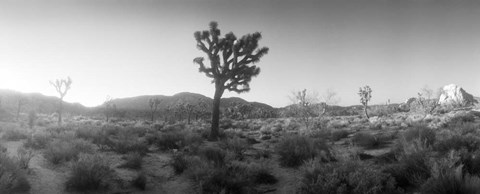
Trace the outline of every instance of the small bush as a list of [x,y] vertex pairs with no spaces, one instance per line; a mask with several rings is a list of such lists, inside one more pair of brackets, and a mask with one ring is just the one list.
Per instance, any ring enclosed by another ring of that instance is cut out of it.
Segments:
[[122,168],[128,168],[137,170],[142,168],[142,165],[143,159],[141,154],[134,152],[127,155],[126,155],[124,159],[127,161],[118,167]]
[[372,149],[377,148],[385,144],[386,143],[383,138],[379,136],[375,136],[371,134],[367,133],[358,133],[353,136],[352,140],[354,144],[361,146],[365,148]]
[[398,163],[386,166],[384,172],[392,175],[396,180],[399,187],[406,188],[414,186],[419,186],[425,182],[431,175],[428,155],[424,152],[418,152],[407,155],[405,155],[400,158]]
[[2,138],[8,141],[18,141],[24,139],[25,139],[29,136],[26,134],[28,134],[25,130],[17,129],[8,129],[6,130],[5,130],[3,135]]
[[363,194],[368,193],[372,194],[381,193],[392,192],[396,190],[395,183],[396,185],[395,179],[388,174],[380,171],[377,167],[364,164],[357,161],[347,162],[340,162],[324,164],[321,163],[317,160],[311,160],[303,166],[302,173],[303,173],[299,189],[299,193],[303,193],[307,194],[312,193],[342,193]]
[[478,194],[480,190],[480,178],[477,176],[472,176],[468,174],[463,175],[461,165],[455,169],[447,172],[448,173],[441,174],[437,177],[433,177],[429,179],[422,185],[421,189],[422,193],[429,194],[452,194],[456,193],[461,194]]
[[66,180],[66,186],[68,190],[86,191],[104,189],[108,187],[110,178],[111,178],[113,171],[110,167],[108,161],[103,157],[99,155],[85,154],[81,154],[78,160],[72,164],[71,173],[70,177]]
[[200,152],[201,157],[214,164],[215,167],[224,166],[226,163],[226,159],[227,153],[226,151],[216,147],[205,147],[201,149]]
[[58,164],[62,162],[76,159],[80,153],[93,153],[94,149],[94,145],[87,141],[80,139],[76,139],[72,141],[68,141],[59,139],[55,139],[52,143],[49,144],[44,152],[44,157],[49,161],[54,164]]
[[23,145],[24,147],[39,150],[37,149],[42,149],[46,148],[47,144],[52,141],[52,137],[45,133],[36,133],[38,134],[33,134],[33,135],[28,137],[26,141]]
[[29,190],[30,190],[30,184],[29,184],[27,179],[26,179],[25,175],[15,163],[15,161],[10,158],[4,153],[0,153],[0,193],[10,193],[25,192]]
[[161,134],[156,141],[156,145],[161,149],[163,150],[178,149],[180,148],[180,146],[184,140],[184,138],[186,134],[184,131],[169,131],[171,132],[166,132]]
[[411,128],[410,128],[405,131],[403,135],[406,141],[409,142],[410,142],[415,139],[419,139],[420,141],[425,143],[425,145],[430,146],[434,144],[436,140],[436,135],[435,130],[429,128],[425,126],[415,126]]
[[447,138],[439,141],[434,145],[434,150],[442,153],[446,153],[451,150],[456,150],[465,149],[470,152],[480,149],[480,139],[476,137],[472,136],[466,136],[454,135],[452,136]]
[[141,174],[140,172],[132,182],[132,184],[133,186],[142,190],[146,190],[147,178],[144,172],[141,172]]
[[181,174],[182,173],[188,168],[189,164],[188,160],[188,156],[187,156],[182,152],[178,152],[173,154],[172,159],[170,163],[170,164],[173,168],[175,173],[177,174]]
[[244,154],[249,147],[249,146],[246,140],[236,137],[232,138],[226,138],[226,139],[222,141],[222,143],[221,147],[227,150],[231,151],[235,154],[235,158],[241,160],[244,158]]
[[333,130],[331,133],[331,137],[332,141],[337,141],[344,138],[348,137],[349,133],[350,134],[347,130],[341,129]]
[[29,164],[30,160],[34,157],[34,152],[33,154],[32,150],[27,150],[21,147],[17,149],[17,156],[18,166],[22,169],[27,169],[29,168]]
[[289,167],[296,167],[302,164],[304,161],[312,159],[318,156],[322,157],[322,161],[329,161],[333,160],[333,158],[330,147],[322,140],[315,140],[308,137],[295,135],[287,137],[280,141],[276,148],[276,152],[280,155],[280,161],[281,165]]

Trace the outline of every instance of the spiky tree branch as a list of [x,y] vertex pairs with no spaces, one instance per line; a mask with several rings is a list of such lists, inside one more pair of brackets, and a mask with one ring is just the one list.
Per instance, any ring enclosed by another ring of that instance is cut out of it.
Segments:
[[63,99],[71,87],[72,81],[70,77],[67,77],[67,79],[57,79],[54,81],[50,81],[50,83],[55,89],[59,95],[60,97],[58,113],[58,124],[60,125],[62,121],[62,115],[63,103]]

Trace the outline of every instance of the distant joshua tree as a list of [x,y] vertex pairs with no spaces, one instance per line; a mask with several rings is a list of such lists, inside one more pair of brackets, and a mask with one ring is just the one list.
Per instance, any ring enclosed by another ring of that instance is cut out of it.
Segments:
[[109,122],[110,118],[113,116],[116,109],[116,104],[114,104],[113,99],[112,97],[108,96],[107,97],[104,103],[105,108],[104,113],[106,118],[106,122]]
[[149,104],[151,116],[151,122],[154,122],[155,114],[158,109],[158,107],[160,104],[162,100],[161,100],[158,98],[150,98],[148,102]]
[[51,85],[54,86],[54,87],[59,95],[60,99],[59,99],[58,118],[58,124],[60,125],[62,121],[63,100],[63,99],[71,87],[72,81],[70,77],[67,77],[67,79],[56,79],[55,82],[51,81],[50,82]]
[[371,94],[372,92],[371,88],[367,85],[368,86],[360,87],[358,94],[359,95],[361,99],[360,100],[362,104],[364,107],[364,112],[367,119],[369,118],[368,111],[367,113],[368,106],[368,102],[369,102],[371,98]]
[[259,62],[260,58],[267,54],[269,50],[267,47],[258,48],[258,43],[262,36],[259,32],[248,34],[239,39],[231,32],[226,34],[225,37],[220,37],[221,34],[217,22],[212,21],[209,25],[210,29],[203,31],[197,31],[193,34],[197,43],[197,48],[207,54],[211,66],[205,66],[203,57],[198,57],[193,60],[199,67],[199,71],[205,73],[207,77],[210,77],[215,85],[215,91],[213,100],[212,117],[212,122],[210,136],[210,140],[216,140],[219,134],[220,100],[225,90],[233,91],[239,93],[250,91],[249,83],[251,79],[260,73],[260,69],[254,65],[249,65]]
[[19,121],[20,112],[23,106],[27,104],[28,102],[28,100],[24,97],[20,95],[17,96],[18,101],[17,102],[17,106],[16,121]]

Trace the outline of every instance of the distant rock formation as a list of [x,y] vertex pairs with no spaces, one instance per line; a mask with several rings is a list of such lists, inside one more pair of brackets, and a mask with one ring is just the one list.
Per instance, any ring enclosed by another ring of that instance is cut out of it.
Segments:
[[439,98],[439,104],[442,105],[464,106],[470,106],[478,102],[472,95],[468,93],[462,88],[454,84],[450,84],[445,86],[442,88],[442,93]]

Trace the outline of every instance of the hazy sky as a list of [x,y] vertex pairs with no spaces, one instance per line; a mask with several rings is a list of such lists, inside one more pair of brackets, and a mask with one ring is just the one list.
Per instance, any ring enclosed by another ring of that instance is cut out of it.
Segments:
[[206,30],[210,21],[217,21],[223,34],[232,31],[239,37],[247,33],[260,32],[264,35],[259,45],[269,47],[270,51],[257,65],[262,68],[260,75],[252,80],[250,93],[238,94],[226,91],[224,96],[238,96],[250,101],[264,102],[276,107],[284,106],[290,103],[288,96],[293,90],[307,89],[321,94],[329,88],[333,88],[341,99],[340,105],[359,104],[358,87],[370,84],[373,103],[400,102],[415,95],[425,84],[434,89],[453,82],[476,96],[480,96],[480,1],[476,0],[255,0],[170,0],[166,1],[140,0],[0,0],[0,87],[26,92],[38,92],[48,95],[56,95],[53,87],[47,81],[69,76],[73,79],[72,88],[65,100],[91,106],[100,105],[108,95],[116,98],[154,94],[170,95],[185,91],[198,93],[213,97],[214,87],[193,62],[193,58],[206,55],[197,49],[193,34],[196,30]]

